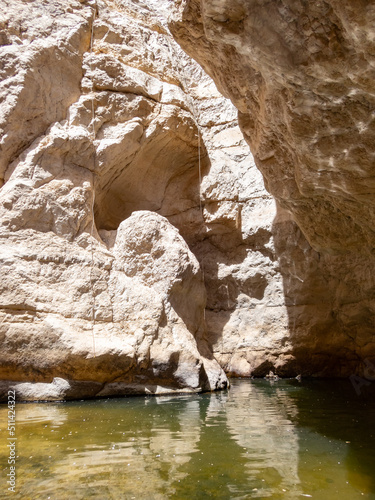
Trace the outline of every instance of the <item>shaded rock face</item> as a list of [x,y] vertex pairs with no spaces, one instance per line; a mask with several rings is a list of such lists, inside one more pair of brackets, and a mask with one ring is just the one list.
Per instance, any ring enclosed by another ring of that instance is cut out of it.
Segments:
[[224,95],[230,98],[239,111],[240,126],[264,177],[267,190],[276,198],[278,207],[272,231],[276,254],[283,280],[283,293],[287,310],[292,358],[282,366],[307,373],[325,375],[365,374],[375,361],[374,316],[375,310],[374,251],[374,195],[373,176],[374,154],[374,45],[373,41],[375,10],[372,3],[329,0],[319,2],[223,0],[184,0],[174,2],[175,8],[170,25],[173,34],[182,47],[199,62],[212,77]]

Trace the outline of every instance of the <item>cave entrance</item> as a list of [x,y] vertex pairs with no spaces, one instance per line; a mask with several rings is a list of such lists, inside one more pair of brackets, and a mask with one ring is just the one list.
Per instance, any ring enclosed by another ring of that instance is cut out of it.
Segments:
[[[96,179],[94,216],[97,229],[109,231],[117,229],[120,223],[137,210],[147,210],[154,211],[168,218],[171,223],[177,227],[184,238],[189,240],[202,224],[202,219],[199,208],[200,189],[199,174],[198,130],[192,118],[185,114],[181,120],[174,116],[168,116],[165,121],[158,124],[150,134],[137,122],[132,125],[128,123],[122,141],[122,150],[116,154],[98,155],[103,164]],[[209,158],[203,143],[200,150],[202,175],[207,174],[209,167]]]

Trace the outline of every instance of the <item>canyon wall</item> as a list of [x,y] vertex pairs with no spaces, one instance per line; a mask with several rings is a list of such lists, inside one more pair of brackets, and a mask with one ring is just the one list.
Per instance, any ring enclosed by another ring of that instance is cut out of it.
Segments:
[[[1,5],[2,113],[0,215],[1,266],[0,293],[0,373],[3,398],[10,386],[15,386],[20,399],[61,399],[134,393],[159,393],[221,389],[227,386],[227,378],[214,358],[208,342],[204,315],[206,292],[199,263],[176,227],[165,216],[178,221],[181,213],[191,214],[192,227],[200,217],[198,156],[202,156],[202,169],[207,168],[208,158],[203,142],[198,152],[198,132],[188,80],[184,87],[185,66],[190,61],[172,40],[154,12],[123,3],[63,1],[53,2],[11,0]],[[213,85],[207,76],[198,93]],[[179,61],[177,71],[173,68],[172,57]],[[203,73],[196,64],[190,70]]]
[[0,370],[2,398],[15,385],[19,398],[48,400],[141,393],[158,393],[220,389],[227,386],[225,372],[247,376],[259,368],[261,375],[275,360],[291,357],[287,314],[282,291],[282,280],[272,238],[272,226],[277,208],[267,191],[237,124],[235,107],[218,92],[210,77],[175,43],[166,26],[168,3],[150,1],[147,6],[131,2],[29,2],[14,0],[1,7],[2,109],[0,215],[1,272],[0,309]]
[[[261,86],[248,60],[250,49],[241,49],[235,27],[247,18],[239,3],[231,4],[233,21],[213,21],[233,33],[211,31],[197,2],[177,3],[170,26],[176,40],[201,64],[240,111],[240,132],[235,106],[218,91],[210,76],[174,41],[166,21],[172,10],[169,0],[141,2],[126,0],[70,1],[8,0],[0,6],[1,95],[0,190],[0,394],[4,398],[9,387],[16,387],[19,399],[56,399],[145,393],[154,394],[221,389],[228,385],[225,373],[236,376],[265,375],[271,369],[282,375],[367,375],[374,361],[372,252],[364,232],[360,241],[349,216],[344,236],[342,211],[333,209],[335,183],[331,182],[331,198],[326,198],[328,169],[321,168],[322,186],[312,178],[294,173],[308,165],[297,142],[312,134],[314,120],[306,118],[307,101],[299,101],[301,120],[312,129],[294,135],[282,97],[287,94],[279,78]],[[268,47],[273,58],[263,58],[270,75],[278,73],[278,53]],[[246,143],[250,143],[258,167],[262,170],[268,191]],[[314,195],[304,193],[309,180]],[[324,153],[313,155],[327,165]],[[355,209],[346,193],[348,209]],[[327,133],[318,129],[315,140]]]
[[187,52],[198,61],[214,80],[223,94],[230,98],[239,111],[239,123],[265,181],[266,188],[276,199],[280,216],[282,211],[291,214],[293,220],[282,227],[274,227],[275,250],[279,261],[295,362],[306,373],[324,375],[350,375],[356,373],[373,379],[375,359],[375,327],[374,184],[373,179],[375,126],[374,103],[374,34],[375,6],[370,2],[360,2],[328,0],[315,2],[288,0],[267,1],[249,0],[175,0],[170,27],[176,39]]

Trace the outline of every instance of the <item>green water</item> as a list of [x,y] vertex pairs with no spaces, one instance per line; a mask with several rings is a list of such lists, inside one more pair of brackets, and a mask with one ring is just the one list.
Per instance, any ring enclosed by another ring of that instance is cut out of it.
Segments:
[[6,406],[0,406],[1,449],[1,485],[0,498],[29,499],[202,499],[206,498],[229,499],[265,498],[286,500],[300,498],[352,500],[366,498],[375,500],[375,401],[368,395],[357,395],[350,382],[294,381],[234,380],[229,391],[212,394],[166,397],[141,397],[49,404],[17,404],[17,430],[16,494],[8,493],[6,482],[8,452],[6,446]]

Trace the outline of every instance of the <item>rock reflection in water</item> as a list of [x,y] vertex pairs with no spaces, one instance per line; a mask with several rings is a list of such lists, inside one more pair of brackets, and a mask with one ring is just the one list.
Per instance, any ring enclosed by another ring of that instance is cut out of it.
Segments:
[[64,424],[68,418],[68,413],[63,405],[33,404],[17,404],[17,424],[23,426],[21,425],[35,424],[41,422],[57,427]]
[[297,498],[301,496],[300,480],[298,475],[299,457],[299,445],[297,433],[289,416],[296,416],[297,410],[292,401],[285,392],[275,387],[272,395],[268,394],[265,390],[252,384],[234,384],[226,410],[227,426],[231,435],[242,448],[247,459],[246,471],[253,482],[259,485],[252,490],[252,498],[262,498],[284,492],[288,498]]
[[[329,414],[335,428],[345,423],[345,405],[323,403],[307,386],[280,381],[272,385],[264,381],[234,380],[230,391],[210,394],[163,397],[140,397],[55,404],[17,404],[17,492],[12,498],[25,500],[46,499],[62,500],[69,499],[189,499],[194,498],[243,499],[252,498],[291,499],[312,496],[317,500],[332,498],[355,500],[363,497],[363,492],[373,500],[375,492],[361,468],[352,466],[354,462],[348,451],[350,445],[336,437],[322,411]],[[8,473],[6,442],[2,439],[0,451],[2,478]],[[363,446],[361,453],[354,455],[362,460],[371,460],[364,432],[356,447]],[[0,426],[2,437],[6,428],[7,408],[3,405],[0,409]],[[353,404],[350,410],[350,422],[357,418]],[[349,441],[354,441],[353,432],[348,428]],[[5,490],[0,492],[0,499],[7,498]]]

